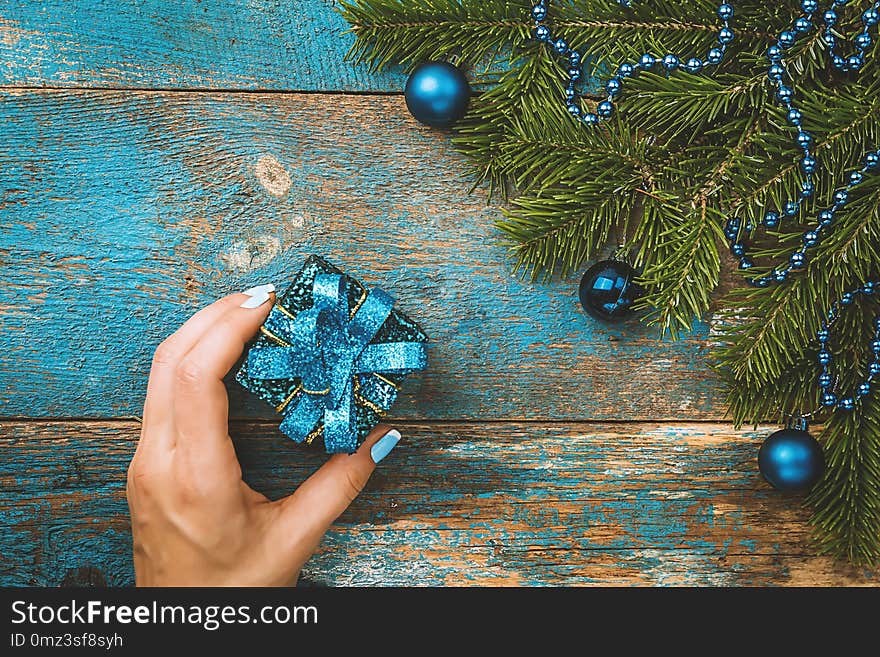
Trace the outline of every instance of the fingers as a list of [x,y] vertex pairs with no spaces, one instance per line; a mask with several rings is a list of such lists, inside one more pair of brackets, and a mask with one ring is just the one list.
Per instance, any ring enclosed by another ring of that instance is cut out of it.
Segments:
[[279,501],[280,515],[276,528],[280,544],[292,545],[299,551],[305,550],[309,555],[315,549],[326,531],[358,495],[366,484],[378,463],[384,459],[398,443],[401,437],[399,432],[384,425],[379,425],[370,433],[357,451],[353,455],[341,454],[333,456],[289,497]]
[[238,295],[230,295],[215,302],[192,315],[180,328],[161,343],[154,354],[149,377],[144,412],[144,424],[150,424],[151,420],[155,421],[157,412],[170,414],[173,397],[175,373],[178,364],[209,327],[231,308],[242,301],[237,301]]
[[251,295],[233,295],[237,301],[206,330],[176,366],[174,392],[174,421],[179,440],[184,443],[192,443],[197,449],[202,448],[205,441],[228,440],[228,400],[223,379],[240,357],[247,341],[255,335],[271,310],[274,288],[264,288],[260,293]]

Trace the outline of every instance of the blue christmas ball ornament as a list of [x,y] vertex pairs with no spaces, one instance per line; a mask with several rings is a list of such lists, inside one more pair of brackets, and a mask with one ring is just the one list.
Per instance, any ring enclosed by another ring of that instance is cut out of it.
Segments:
[[805,156],[801,161],[801,165],[805,173],[812,173],[815,169],[817,163],[816,159],[812,156]]
[[713,48],[708,51],[707,58],[708,63],[715,65],[719,64],[723,57],[723,51],[718,48]]
[[769,47],[767,51],[767,56],[770,61],[776,63],[780,61],[782,57],[782,50],[779,46],[774,44]]
[[549,41],[551,34],[549,28],[543,25],[539,25],[533,30],[533,34],[535,38],[539,41],[545,42]]
[[442,128],[448,127],[463,117],[467,110],[471,94],[471,89],[465,76],[458,68],[446,62],[425,62],[417,66],[407,81],[404,94],[407,107],[412,115],[420,122],[430,126]]
[[616,260],[605,260],[596,263],[588,269],[582,278],[579,289],[579,297],[581,305],[588,314],[597,319],[608,322],[618,322],[626,319],[632,315],[633,305],[637,299],[643,295],[644,291],[635,281],[637,273],[631,266],[624,262]]
[[758,458],[759,470],[766,481],[777,490],[788,492],[797,492],[806,491],[820,479],[824,471],[825,465],[823,453],[819,444],[808,432],[798,429],[783,429],[772,434],[764,442],[759,451]]
[[772,80],[777,81],[781,80],[785,71],[780,65],[774,63],[768,70],[768,77]]
[[864,49],[868,48],[871,44],[871,38],[868,33],[863,33],[856,36],[854,40],[855,45],[860,49]]
[[620,91],[622,86],[621,81],[617,78],[610,78],[606,84],[606,90],[609,96],[613,96],[617,95]]
[[634,70],[633,65],[626,63],[619,65],[618,71],[618,75],[623,78],[630,77]]
[[880,162],[880,153],[868,153],[866,156],[865,166],[870,169],[877,167]]
[[597,106],[597,113],[600,117],[605,118],[610,118],[613,113],[613,104],[608,101],[602,101]]
[[834,10],[826,10],[823,15],[823,20],[826,25],[830,27],[837,23],[838,17]]
[[794,32],[790,31],[783,31],[779,37],[779,43],[783,48],[787,48],[792,46],[795,42],[796,36]]
[[531,12],[534,19],[539,21],[543,21],[546,17],[547,13],[547,8],[543,5],[540,4],[533,6]]
[[790,101],[793,95],[793,90],[785,85],[780,85],[778,89],[776,94],[778,99],[783,102]]
[[656,60],[654,56],[647,53],[642,55],[640,59],[639,64],[642,68],[646,69],[650,69],[656,64]]
[[583,120],[586,124],[590,125],[594,125],[598,124],[600,119],[598,115],[594,113],[588,113],[584,115]]
[[729,4],[726,3],[719,6],[718,11],[719,17],[723,20],[727,20],[733,17],[734,13],[734,8]]

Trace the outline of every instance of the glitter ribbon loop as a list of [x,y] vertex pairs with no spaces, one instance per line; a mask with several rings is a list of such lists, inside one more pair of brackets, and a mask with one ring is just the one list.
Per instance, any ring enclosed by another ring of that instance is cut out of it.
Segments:
[[351,316],[343,278],[336,274],[318,274],[313,283],[313,306],[293,318],[287,317],[273,324],[273,329],[288,346],[266,346],[253,348],[248,355],[248,369],[256,379],[300,379],[303,393],[297,403],[287,406],[281,430],[298,443],[303,441],[323,419],[325,445],[329,452],[354,452],[357,446],[356,414],[354,400],[356,376],[370,374],[403,374],[423,369],[427,362],[424,344],[418,342],[370,343],[390,314],[393,306],[393,298],[378,288],[371,289]]

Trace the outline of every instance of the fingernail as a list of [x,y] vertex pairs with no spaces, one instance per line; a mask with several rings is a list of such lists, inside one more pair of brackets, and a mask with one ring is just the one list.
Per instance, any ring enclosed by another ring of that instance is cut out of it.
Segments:
[[270,294],[276,290],[273,284],[266,284],[264,285],[256,286],[242,292],[249,297],[239,306],[242,308],[252,309],[260,306],[270,299]]
[[382,438],[373,445],[370,451],[372,460],[377,464],[385,458],[394,448],[398,443],[401,438],[401,434],[397,430],[393,429],[385,434]]

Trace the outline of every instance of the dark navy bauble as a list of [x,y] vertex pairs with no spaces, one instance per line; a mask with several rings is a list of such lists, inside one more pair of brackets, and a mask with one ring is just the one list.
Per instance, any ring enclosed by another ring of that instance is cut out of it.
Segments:
[[822,476],[825,466],[823,452],[817,441],[806,431],[790,428],[775,432],[768,437],[759,450],[758,463],[761,474],[770,485],[781,491],[791,492],[808,490]]
[[467,110],[471,94],[471,90],[465,75],[456,67],[446,62],[439,61],[423,63],[417,66],[407,81],[404,94],[407,107],[412,115],[420,122],[435,127],[443,128],[448,127],[463,117]]
[[623,321],[632,314],[634,302],[643,294],[643,289],[633,281],[637,275],[636,271],[625,262],[616,260],[605,260],[596,263],[587,270],[580,282],[579,293],[580,302],[586,312],[596,319],[611,322]]

